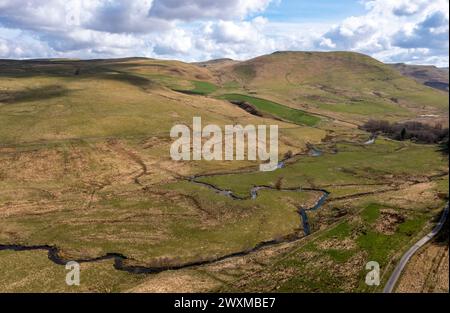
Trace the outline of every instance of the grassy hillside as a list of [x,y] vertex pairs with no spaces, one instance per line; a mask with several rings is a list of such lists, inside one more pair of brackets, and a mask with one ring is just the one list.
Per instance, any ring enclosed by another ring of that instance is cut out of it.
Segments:
[[449,91],[449,73],[448,68],[444,69],[433,66],[412,65],[399,63],[400,64],[392,64],[391,66],[405,76],[410,77],[423,84],[429,87],[435,88],[439,90]]
[[[171,90],[188,91],[194,95],[206,95],[218,90],[214,79],[207,69],[184,63],[173,61],[160,61],[145,59],[125,59],[121,60],[79,61],[0,61],[0,79],[2,83],[0,91],[0,121],[3,127],[0,131],[0,145],[33,142],[43,140],[49,141],[106,138],[112,137],[126,138],[168,135],[171,127],[177,123],[192,124],[192,117],[201,114],[205,123],[229,124],[239,117],[243,122],[260,120],[260,124],[270,121],[258,119],[223,101],[208,98],[185,95]],[[289,126],[280,122],[285,127]]]
[[224,86],[232,86],[228,92],[250,94],[296,108],[325,114],[334,117],[357,121],[365,120],[371,117],[382,117],[394,120],[409,118],[413,118],[425,112],[434,112],[438,114],[445,114],[448,109],[448,95],[424,86],[409,78],[405,77],[391,67],[364,55],[346,52],[279,52],[236,64],[219,66],[212,70],[217,75]]
[[[288,52],[269,55],[243,62],[224,60],[195,64],[139,58],[108,60],[70,60],[0,61],[0,244],[49,245],[59,248],[59,256],[66,259],[93,258],[112,253],[124,254],[128,265],[159,267],[204,261],[241,253],[221,262],[152,274],[132,274],[115,270],[111,261],[83,263],[82,286],[75,291],[191,291],[202,286],[202,291],[364,291],[362,276],[365,262],[374,258],[386,266],[422,231],[437,214],[448,192],[448,160],[436,147],[379,138],[373,146],[364,144],[371,135],[355,127],[370,118],[396,120],[413,119],[422,114],[435,114],[442,118],[448,116],[448,94],[424,86],[368,57],[352,53],[301,53]],[[193,116],[201,116],[203,124],[232,125],[279,125],[279,160],[289,157],[283,167],[274,172],[260,173],[254,161],[177,162],[170,159],[170,129],[177,124],[192,125]],[[43,251],[0,251],[0,291],[74,291],[64,284],[64,267],[50,262]],[[313,234],[300,240],[290,241],[305,234],[298,208],[315,206],[323,192],[324,188],[331,194],[322,209],[307,213]],[[263,113],[262,117],[252,115],[235,105],[230,100],[246,101]],[[250,190],[256,186],[266,186],[255,199],[250,199]],[[267,242],[284,242],[250,253],[251,249]],[[392,226],[392,214],[401,214]],[[324,153],[312,154],[312,146]],[[336,244],[338,238],[350,246]],[[189,177],[200,175],[195,183]],[[31,273],[30,265],[40,269]]]

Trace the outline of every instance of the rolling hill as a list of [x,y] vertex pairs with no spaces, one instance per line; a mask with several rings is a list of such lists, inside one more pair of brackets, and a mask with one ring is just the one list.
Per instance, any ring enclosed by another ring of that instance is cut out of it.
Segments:
[[220,63],[210,69],[219,79],[222,85],[229,93],[242,93],[282,103],[291,107],[350,121],[360,122],[366,120],[369,116],[374,118],[379,117],[395,120],[414,117],[427,112],[434,112],[441,115],[447,115],[448,103],[448,95],[421,85],[415,81],[402,75],[387,65],[361,54],[346,52],[279,52],[235,64]]
[[[430,226],[448,195],[448,159],[435,146],[396,141],[381,137],[375,141],[357,126],[372,118],[400,121],[419,118],[448,119],[448,93],[430,88],[369,57],[354,53],[280,52],[246,61],[220,60],[193,64],[181,62],[141,58],[101,60],[0,60],[0,291],[296,291],[378,291],[363,285],[364,263],[377,259],[387,273],[398,252],[406,249],[409,242]],[[201,116],[204,124],[231,125],[278,125],[280,132],[279,159],[283,161],[275,172],[260,172],[255,161],[177,162],[170,158],[170,129],[177,124],[192,125],[193,116]],[[82,285],[73,289],[65,284],[63,263],[67,260],[82,260]]]

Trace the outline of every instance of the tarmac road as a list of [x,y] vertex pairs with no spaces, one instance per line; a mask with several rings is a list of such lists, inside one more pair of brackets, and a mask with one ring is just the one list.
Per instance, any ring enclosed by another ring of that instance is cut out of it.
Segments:
[[436,226],[431,232],[421,239],[408,250],[402,257],[399,263],[394,270],[386,284],[384,288],[383,293],[391,293],[393,290],[404,268],[412,256],[422,247],[437,235],[441,230],[445,222],[449,212],[449,204],[448,202],[443,212],[439,222]]

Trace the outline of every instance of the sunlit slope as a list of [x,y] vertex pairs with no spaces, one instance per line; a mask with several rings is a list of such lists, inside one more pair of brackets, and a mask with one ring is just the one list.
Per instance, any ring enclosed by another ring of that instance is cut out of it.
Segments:
[[[280,133],[280,159],[288,151],[296,152],[304,151],[307,143],[319,143],[325,136],[325,131],[318,129],[294,125],[269,118],[256,117],[223,100],[196,95],[189,95],[172,90],[177,88],[188,90],[196,87],[203,91],[216,84],[208,70],[197,66],[175,61],[163,61],[133,58],[132,59],[80,61],[73,60],[39,61],[0,61],[0,126],[0,147],[18,147],[38,145],[42,147],[84,143],[103,143],[111,139],[127,141],[127,144],[145,146],[144,153],[147,161],[181,173],[228,170],[250,165],[256,165],[255,162],[189,162],[177,163],[170,159],[170,146],[173,140],[169,137],[172,126],[179,124],[192,125],[193,116],[201,116],[203,125],[216,124],[221,126],[239,123],[243,125],[279,124]],[[156,176],[155,181],[168,176],[165,170],[154,171]],[[196,80],[204,76],[211,80]]]
[[[179,124],[192,124],[192,116],[201,116],[205,123],[212,123],[223,125],[237,122],[259,124],[272,122],[271,120],[254,117],[225,101],[184,94],[171,89],[189,90],[195,88],[206,92],[215,86],[214,79],[208,70],[197,66],[175,61],[159,61],[148,59],[121,59],[123,60],[73,61],[35,61],[31,62],[7,61],[0,61],[0,125],[0,144],[6,145],[39,141],[78,139],[129,137],[168,136],[172,126]],[[280,126],[287,129],[290,125],[280,122]]]
[[279,52],[236,64],[217,66],[211,70],[218,76],[227,93],[239,93],[252,94],[294,107],[333,116],[344,118],[348,120],[363,121],[370,117],[375,118],[398,119],[415,117],[421,114],[445,114],[448,109],[448,95],[444,93],[422,85],[411,79],[403,76],[391,67],[365,55],[347,52]]

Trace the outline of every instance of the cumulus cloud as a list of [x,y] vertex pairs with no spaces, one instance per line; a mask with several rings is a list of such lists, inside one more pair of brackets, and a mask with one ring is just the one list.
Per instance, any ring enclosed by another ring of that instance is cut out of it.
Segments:
[[[0,38],[0,58],[34,58],[39,57],[44,58],[48,58],[54,56],[50,52],[51,50],[47,44],[41,41],[35,39],[22,34],[13,39],[5,38]],[[2,28],[0,28],[0,33],[2,32]]]
[[141,1],[111,1],[104,3],[96,8],[91,16],[91,18],[85,22],[83,26],[91,29],[115,33],[146,33],[168,29],[172,27],[172,23],[156,16],[154,17],[149,15],[150,10],[152,7],[152,0],[145,0]]
[[449,15],[441,11],[436,11],[431,13],[413,27],[412,30],[402,30],[395,34],[393,39],[393,45],[404,48],[425,48],[441,50],[442,49],[448,49],[449,45],[448,43],[449,33]]
[[150,17],[149,12],[152,6],[153,0],[124,1],[114,0],[50,0],[46,1],[30,0],[18,4],[14,1],[3,0],[0,4],[0,23],[7,27],[24,29],[33,31],[48,32],[55,31],[59,32],[72,30],[77,28],[101,31],[113,33],[147,33],[164,29],[168,29],[172,26],[170,22],[156,17]]
[[411,2],[409,3],[402,3],[399,5],[393,8],[393,13],[397,16],[410,16],[415,14],[419,12],[420,8],[418,4],[416,3]]
[[219,43],[249,43],[257,41],[259,36],[261,32],[260,26],[262,26],[268,21],[262,17],[258,17],[249,22],[238,22],[238,23],[230,21],[220,21],[216,23],[211,23],[207,29],[206,34],[215,41]]
[[85,20],[90,18],[95,10],[101,2],[100,0],[87,1],[69,0],[65,1],[61,0],[49,0],[44,2],[35,0],[23,1],[18,1],[4,0],[0,2],[0,22],[3,26],[11,28],[16,28],[24,30],[43,31],[62,31],[66,30],[70,27],[79,26]]
[[264,16],[269,5],[285,0],[132,0],[128,1],[112,0],[30,0],[24,1],[0,0],[0,58],[62,57],[78,57],[82,58],[136,56],[174,58],[190,61],[226,57],[245,59],[279,50],[347,50],[365,53],[387,62],[429,63],[448,66],[448,0],[361,0],[366,8],[366,14],[349,17],[334,25],[325,22],[317,23],[271,21],[270,15]]
[[372,38],[378,32],[378,26],[376,22],[372,20],[367,20],[361,17],[350,17],[340,24],[341,25],[334,26],[320,38],[319,46],[325,48],[345,50],[353,50],[361,48],[370,43]]
[[154,4],[150,11],[150,15],[166,19],[191,20],[195,20],[203,18],[227,20],[237,18],[243,18],[249,14],[261,12],[265,10],[271,1],[272,0],[154,0]]
[[[201,47],[201,43],[195,44],[203,36],[208,36],[208,44],[212,45],[215,40],[225,43],[242,42],[254,37],[257,33],[256,26],[258,19],[253,22],[241,21],[247,16],[264,10],[272,0],[147,0],[122,1],[118,0],[50,0],[46,1],[30,0],[21,2],[10,0],[0,0],[0,25],[5,29],[14,29],[26,32],[31,37],[41,41],[48,51],[36,50],[35,57],[70,55],[79,54],[80,57],[115,56],[128,56],[135,52],[139,55],[174,56],[186,59],[195,59],[191,46]],[[21,49],[13,48],[13,41],[4,38],[0,57],[25,57],[25,53],[17,53]],[[189,25],[185,28],[177,24],[185,21],[197,22],[195,31]],[[240,31],[234,23],[240,21],[247,35],[235,37]],[[214,31],[214,35],[201,32],[208,29],[209,24]],[[209,54],[196,51],[196,56]],[[222,49],[229,50],[227,46]]]
[[[448,65],[448,25],[449,21],[448,12],[448,1],[444,0],[372,0],[365,2],[368,13],[362,16],[350,17],[333,27],[316,40],[316,46],[326,50],[346,50],[357,51],[369,54],[387,62],[420,62],[427,63],[433,60],[439,60],[438,65]],[[434,58],[429,57],[434,54]]]
[[189,52],[192,47],[192,38],[190,34],[185,31],[181,29],[176,29],[172,31],[156,38],[155,41],[154,51],[157,55],[172,56],[176,55],[177,56],[189,53]]

